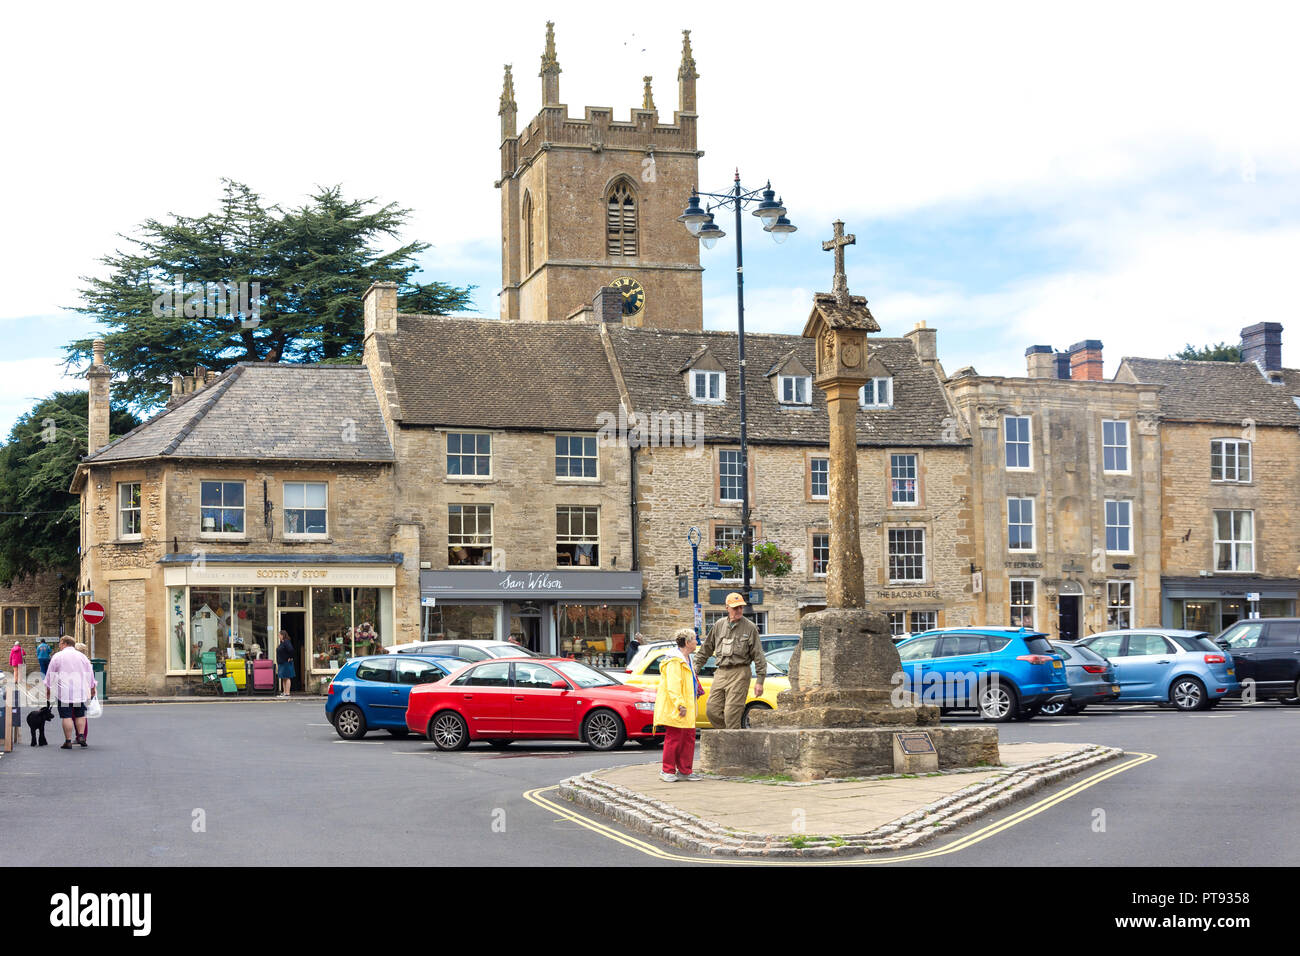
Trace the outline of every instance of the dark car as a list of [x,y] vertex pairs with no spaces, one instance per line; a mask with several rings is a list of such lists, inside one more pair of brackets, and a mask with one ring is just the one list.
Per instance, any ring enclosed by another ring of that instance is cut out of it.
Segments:
[[326,716],[340,737],[349,740],[359,739],[371,730],[384,729],[394,736],[405,736],[408,732],[405,719],[409,695],[413,687],[438,681],[466,666],[467,662],[459,659],[427,655],[383,655],[351,659],[343,666],[330,684],[325,706]]
[[1118,699],[1120,688],[1116,681],[1113,665],[1103,657],[1084,646],[1057,641],[1051,644],[1053,650],[1065,656],[1066,674],[1072,694],[1070,701],[1057,701],[1043,705],[1041,713],[1046,716],[1081,713],[1088,704]]
[[1247,697],[1253,692],[1256,699],[1276,699],[1288,704],[1300,704],[1300,618],[1245,619],[1230,626],[1215,639],[1215,643],[1229,653],[1235,665],[1237,678],[1242,684],[1242,696]]

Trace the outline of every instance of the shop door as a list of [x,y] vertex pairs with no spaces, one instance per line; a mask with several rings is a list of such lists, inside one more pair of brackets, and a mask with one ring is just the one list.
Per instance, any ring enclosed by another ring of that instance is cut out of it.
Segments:
[[1081,597],[1062,595],[1058,599],[1058,636],[1061,641],[1075,641],[1079,635],[1079,624]]
[[509,605],[510,625],[507,638],[536,653],[542,653],[541,638],[541,611],[539,606],[530,602],[513,602]]
[[[306,659],[304,651],[305,637],[305,611],[289,611],[281,609],[280,614],[280,629],[287,632],[294,649],[293,659],[295,675],[291,683],[291,690],[301,692],[305,687],[305,667]],[[275,658],[275,651],[273,647],[271,657]],[[279,642],[277,637],[277,647]]]
[[1245,602],[1238,600],[1224,600],[1221,606],[1221,619],[1217,630],[1206,628],[1209,633],[1214,634],[1219,633],[1247,616]]

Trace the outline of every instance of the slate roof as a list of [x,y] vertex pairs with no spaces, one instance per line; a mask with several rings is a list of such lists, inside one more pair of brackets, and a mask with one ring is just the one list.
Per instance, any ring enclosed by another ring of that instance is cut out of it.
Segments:
[[[736,334],[722,331],[687,332],[610,327],[611,340],[636,412],[703,413],[705,437],[713,441],[739,440],[738,362]],[[945,419],[956,419],[937,375],[921,363],[911,343],[907,339],[868,337],[868,354],[887,365],[894,378],[893,408],[858,410],[858,440],[860,445],[953,445],[944,439]],[[829,425],[824,394],[814,386],[811,406],[785,406],[778,402],[768,372],[792,350],[808,369],[816,369],[815,341],[796,335],[746,334],[746,399],[749,442],[766,443],[829,444]],[[727,369],[725,405],[692,402],[681,370],[706,343]],[[970,443],[964,436],[959,444]]]
[[92,464],[163,457],[206,459],[284,459],[298,461],[392,461],[395,457],[368,372],[363,366],[239,363],[209,384],[85,459]]
[[1271,384],[1254,362],[1238,363],[1125,357],[1116,378],[1126,369],[1140,382],[1161,385],[1160,400],[1162,418],[1166,420],[1231,424],[1240,425],[1243,419],[1250,418],[1262,425],[1300,426],[1300,411],[1292,397],[1300,394],[1300,370],[1283,370],[1284,384]]
[[597,430],[599,413],[618,414],[619,395],[596,324],[523,322],[398,315],[398,334],[390,339],[389,351],[401,422],[408,425],[453,426],[493,428]]

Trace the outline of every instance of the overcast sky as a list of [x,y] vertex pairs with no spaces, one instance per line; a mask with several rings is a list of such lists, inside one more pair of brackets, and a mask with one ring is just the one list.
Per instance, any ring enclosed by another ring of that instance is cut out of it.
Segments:
[[[8,3],[0,10],[4,193],[0,298],[0,435],[37,397],[82,383],[60,377],[61,345],[94,325],[73,312],[80,276],[104,273],[97,261],[147,218],[214,210],[223,176],[246,182],[271,202],[299,204],[316,184],[342,184],[346,194],[397,202],[414,210],[406,238],[431,242],[424,277],[477,286],[476,310],[496,316],[499,283],[498,102],[503,63],[513,63],[521,125],[540,108],[539,64],[546,18],[555,19],[562,99],[578,117],[586,105],[612,106],[618,119],[640,104],[642,75],[652,75],[661,116],[675,109],[681,28],[690,28],[698,71],[702,186],[720,192],[737,164],[747,186],[771,178],[800,231],[778,248],[756,227],[745,236],[747,330],[799,333],[813,293],[830,287],[831,257],[819,248],[838,216],[858,238],[847,254],[850,289],[867,297],[885,335],[901,335],[921,319],[939,330],[940,357],[950,372],[967,364],[986,374],[1024,374],[1026,346],[1102,339],[1108,377],[1124,355],[1166,356],[1187,343],[1234,342],[1245,324],[1282,322],[1285,365],[1300,366],[1300,322],[1293,318],[1300,247],[1300,136],[1295,14],[1283,5],[996,4],[708,5],[697,3],[494,3],[472,8],[430,3]],[[705,328],[735,327],[734,246],[730,237],[705,254]]]

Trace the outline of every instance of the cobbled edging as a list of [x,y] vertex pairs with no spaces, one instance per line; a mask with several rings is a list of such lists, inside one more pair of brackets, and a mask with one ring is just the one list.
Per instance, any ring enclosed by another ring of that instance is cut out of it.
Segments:
[[[915,847],[981,816],[997,810],[1073,774],[1122,756],[1123,749],[1089,745],[1051,757],[1012,767],[991,780],[975,783],[869,832],[837,837],[792,834],[781,836],[760,835],[724,827],[627,788],[600,779],[595,771],[569,778],[559,783],[560,796],[577,805],[613,820],[627,828],[692,852],[742,857],[807,858],[835,857],[890,852]],[[986,772],[1000,768],[964,768],[943,773]],[[891,779],[898,775],[883,775],[873,779]]]

